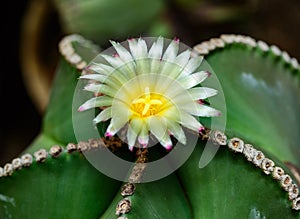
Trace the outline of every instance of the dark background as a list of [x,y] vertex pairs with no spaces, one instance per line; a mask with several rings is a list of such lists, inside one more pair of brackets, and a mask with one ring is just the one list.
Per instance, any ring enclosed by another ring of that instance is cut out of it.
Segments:
[[[293,56],[300,59],[300,0],[291,0],[283,2],[279,0],[265,1],[257,1],[253,0],[243,1],[239,0],[233,1],[238,7],[243,7],[248,14],[247,16],[242,16],[239,21],[236,17],[230,21],[222,22],[213,20],[207,13],[212,5],[221,3],[222,1],[211,0],[211,4],[207,4],[204,9],[195,7],[188,9],[183,9],[172,1],[165,1],[169,6],[164,15],[166,19],[173,27],[175,34],[181,38],[183,42],[193,45],[211,37],[216,37],[223,33],[236,33],[249,35],[257,39],[262,39],[270,44],[278,45],[281,49],[286,50]],[[6,1],[1,16],[1,47],[1,108],[0,165],[10,161],[14,157],[18,155],[25,147],[29,145],[39,132],[41,125],[42,114],[29,95],[23,79],[22,68],[20,61],[20,51],[21,29],[22,22],[29,6],[29,0],[18,1]],[[55,51],[58,48],[54,46]]]
[[27,9],[28,1],[20,0],[22,1],[6,1],[6,7],[2,8],[3,12],[1,14],[1,36],[2,47],[1,51],[1,113],[0,152],[0,165],[2,165],[6,162],[8,162],[26,147],[32,141],[39,131],[41,120],[41,116],[28,95],[23,82],[21,65],[20,64],[20,40],[21,22],[26,9]]

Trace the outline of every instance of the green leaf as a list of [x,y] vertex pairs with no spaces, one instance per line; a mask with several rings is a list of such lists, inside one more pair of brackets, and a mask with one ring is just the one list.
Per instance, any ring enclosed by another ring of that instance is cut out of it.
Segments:
[[[107,177],[91,166],[84,156],[78,153],[68,154],[65,152],[57,158],[48,157],[45,163],[39,164],[35,160],[31,166],[14,172],[10,177],[0,178],[0,218],[96,218],[104,211],[111,201],[120,186],[120,182]],[[74,92],[79,76],[79,71],[64,59],[59,62],[52,90],[51,97],[43,123],[43,128],[41,133],[23,153],[32,153],[41,148],[49,149],[53,145],[65,146],[69,142],[77,142],[74,134],[72,120],[72,104]],[[86,62],[93,57],[93,51],[84,45],[74,45],[76,52],[80,54]]]
[[[211,162],[201,170],[198,166],[200,158],[204,145],[199,143],[189,160],[177,172],[159,181],[137,185],[135,194],[131,197],[132,209],[126,216],[131,219],[140,218],[299,218],[299,213],[291,209],[291,203],[288,199],[286,192],[281,189],[279,183],[270,176],[266,176],[261,170],[249,162],[240,154],[234,154],[227,149],[221,148]],[[270,53],[265,53],[257,49],[249,49],[246,45],[235,44],[213,52],[206,57],[208,62],[220,80],[226,100],[227,114],[226,134],[231,137],[241,137],[261,150],[289,173],[283,162],[288,161],[299,166],[300,152],[299,148],[300,118],[299,113],[300,101],[299,71],[294,71],[278,57]],[[103,214],[102,218],[116,218],[115,211],[117,204],[122,198],[117,192],[121,184],[100,173],[88,163],[82,155],[77,153],[69,154],[65,153],[57,158],[48,157],[45,163],[40,164],[35,162],[29,167],[16,171],[9,177],[0,178],[0,218],[41,218],[78,218],[98,218]],[[45,118],[42,133],[32,144],[28,151],[32,152],[39,148],[48,148],[53,144],[64,145],[69,142],[76,142],[72,124],[72,101],[79,73],[76,69],[63,59],[59,65],[53,88],[53,92]]]
[[65,152],[56,159],[48,157],[45,163],[38,163],[34,162],[31,166],[14,172],[11,177],[0,178],[0,218],[46,218],[44,219],[63,218],[81,219],[84,218],[96,218],[104,212],[111,201],[120,185],[120,183],[102,174],[89,164],[82,154],[76,152],[69,154]]
[[[89,63],[99,52],[99,48],[90,41],[78,35],[70,35],[61,40],[60,47],[60,52],[65,55],[60,60],[56,72],[54,81],[52,85],[52,90],[50,100],[48,104],[46,113],[43,119],[43,126],[42,133],[52,139],[65,145],[70,142],[77,142],[73,129],[72,116],[72,108],[74,92],[78,82],[78,79],[81,73],[75,66],[72,61],[72,56],[78,56],[82,60],[81,63]],[[43,147],[49,148],[50,144]],[[74,50],[71,53],[71,59],[70,56],[70,50]]]
[[[288,199],[287,194],[283,189],[281,189],[279,183],[270,176],[265,175],[262,170],[256,167],[252,163],[248,162],[242,154],[235,154],[226,148],[220,148],[213,160],[203,169],[198,168],[198,164],[204,145],[199,144],[189,159],[178,171],[185,192],[191,204],[193,213],[193,218],[281,218],[299,218],[299,213],[291,209],[291,204]],[[280,166],[285,165],[275,160],[273,161]],[[255,217],[260,214],[262,217]]]
[[66,144],[69,142],[76,142],[76,140],[73,129],[72,120],[72,104],[74,92],[77,82],[79,74],[75,67],[71,66],[66,60],[62,59],[59,64],[58,67],[53,85],[51,96],[47,109],[43,122],[43,128],[42,132],[45,133],[56,141],[65,143]]
[[54,145],[64,146],[66,144],[57,141],[43,133],[44,134],[39,134],[30,145],[30,146],[25,149],[22,153],[23,154],[28,153],[32,154],[36,151],[42,148],[47,148],[47,149]]
[[[126,216],[129,218],[158,219],[158,218],[162,219],[185,218],[191,218],[191,214],[189,204],[185,196],[181,186],[175,174],[172,175],[157,181],[149,183],[136,184],[136,190],[133,196],[127,197],[131,201],[132,209]],[[116,207],[119,201],[123,199],[121,195],[117,195],[105,213],[99,218],[104,219],[116,218],[115,211],[116,213]]]
[[[222,86],[226,101],[227,116],[226,133],[229,137],[240,137],[260,149],[279,166],[283,167],[287,173],[288,169],[282,162],[289,161],[299,166],[300,156],[299,144],[300,122],[299,110],[300,106],[299,70],[294,70],[280,58],[270,52],[265,53],[257,49],[251,49],[244,44],[227,45],[224,49],[217,49],[205,57],[218,78]],[[209,164],[202,169],[198,167],[204,145],[199,144],[188,161],[178,171],[179,175],[192,207],[194,218],[299,218],[299,213],[291,209],[291,204],[285,191],[281,189],[279,183],[270,176],[266,176],[262,171],[251,163],[241,154],[234,154],[227,149],[221,148]]]
[[282,161],[289,161],[300,167],[300,153],[298,141],[300,143],[300,113],[300,102],[299,69],[294,72],[289,65],[284,62],[282,58],[276,56],[270,52],[265,53],[257,49],[250,49],[246,45],[238,44],[233,44],[221,49],[217,50],[205,57],[207,61],[216,74],[222,86],[226,101],[227,116],[226,127],[226,132],[232,136],[238,136],[262,148],[275,156]]

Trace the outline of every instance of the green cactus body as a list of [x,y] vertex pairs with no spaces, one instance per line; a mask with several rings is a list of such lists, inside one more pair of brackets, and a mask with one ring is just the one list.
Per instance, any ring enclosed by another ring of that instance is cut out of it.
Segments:
[[[91,42],[74,37],[64,41],[60,46],[62,56],[57,71],[50,102],[43,123],[41,133],[22,155],[28,154],[20,160],[15,160],[0,169],[0,218],[119,218],[219,218],[299,218],[299,171],[291,166],[300,167],[299,135],[300,131],[300,119],[299,115],[300,105],[299,66],[298,62],[274,46],[270,47],[262,42],[258,42],[249,37],[230,35],[223,35],[219,38],[204,42],[194,47],[194,52],[204,56],[217,75],[222,85],[227,107],[226,143],[231,147],[221,146],[216,155],[208,165],[199,169],[199,161],[206,141],[214,139],[203,135],[189,159],[177,171],[162,179],[147,183],[139,183],[134,180],[125,183],[109,178],[92,167],[82,154],[83,151],[103,147],[92,142],[77,142],[72,128],[72,103],[74,91],[81,71],[90,60],[96,55],[97,51]],[[136,159],[133,154],[124,147],[115,150],[132,160]],[[256,154],[249,155],[245,153],[246,144],[253,144]],[[148,165],[139,155],[135,165]],[[241,143],[242,150],[238,152],[237,143]],[[118,145],[118,138],[114,144],[105,139],[111,145]],[[30,162],[30,155],[38,151]],[[69,59],[74,55],[78,55],[77,59]],[[210,120],[203,120],[205,126]],[[39,151],[42,147],[47,151]],[[136,172],[142,175],[142,171]]]

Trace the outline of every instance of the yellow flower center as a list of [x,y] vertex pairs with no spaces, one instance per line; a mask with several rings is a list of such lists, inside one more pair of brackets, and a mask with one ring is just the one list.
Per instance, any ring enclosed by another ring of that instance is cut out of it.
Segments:
[[163,104],[163,99],[162,95],[157,94],[153,93],[150,93],[149,87],[146,87],[145,90],[145,94],[143,95],[139,98],[133,101],[131,105],[131,110],[137,115],[142,118],[145,118],[156,114],[160,112],[161,107]]

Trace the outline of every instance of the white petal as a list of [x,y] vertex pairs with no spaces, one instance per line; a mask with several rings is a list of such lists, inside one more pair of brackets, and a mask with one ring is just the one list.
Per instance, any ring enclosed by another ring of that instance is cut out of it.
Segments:
[[107,76],[100,74],[88,74],[86,75],[80,76],[80,79],[84,79],[93,80],[100,82],[101,82],[103,83],[107,77]]
[[216,94],[217,94],[217,90],[209,88],[203,87],[196,87],[189,90],[187,91],[189,92],[182,92],[180,93],[176,91],[172,91],[174,92],[170,94],[168,94],[168,97],[172,99],[173,103],[178,106],[184,106],[188,103],[188,107],[194,107],[196,103],[197,105],[198,103],[194,101],[196,100],[200,100],[205,99]]
[[[103,54],[102,56],[114,67],[111,67],[106,65],[100,64],[99,68],[104,68],[104,70],[109,76],[114,77],[119,80],[123,83],[126,83],[123,81],[127,81],[136,76],[135,71],[135,63],[131,55],[125,48],[118,44],[121,47],[125,50],[126,50],[128,54],[124,57],[120,55],[119,57],[114,57]],[[119,49],[121,48],[117,47],[120,53]],[[126,52],[124,50],[124,52],[122,54]],[[131,58],[127,57],[130,56]],[[114,75],[119,74],[116,76]]]
[[122,85],[128,81],[122,74],[117,71],[115,71],[114,74],[109,75],[93,74],[89,74],[81,76],[80,79],[88,79],[98,81],[102,83],[102,84],[106,84],[113,87],[114,88],[118,90]]
[[180,93],[176,90],[169,96],[168,96],[172,101],[173,104],[178,107],[183,107],[187,104],[191,107],[194,105],[192,104],[196,104],[196,101],[193,100],[191,95],[187,92],[180,92]]
[[132,113],[130,109],[130,103],[129,103],[118,98],[114,98],[114,100],[112,106],[112,117],[128,117],[128,119],[131,115],[132,117]]
[[113,42],[115,41],[110,41],[113,46],[117,52],[121,60],[122,59],[124,62],[125,63],[129,62],[133,60],[133,58],[127,49],[126,49],[119,43]]
[[136,60],[136,74],[138,75],[145,74],[149,74],[150,72],[150,65],[152,60],[148,58],[143,58]]
[[101,63],[97,63],[93,62],[89,67],[88,65],[88,69],[96,72],[100,74],[107,75],[111,74],[111,71],[112,73],[115,69],[112,67]]
[[125,64],[120,58],[116,56],[117,57],[110,56],[105,54],[101,54],[101,55],[110,65],[116,69]]
[[163,91],[163,95],[174,103],[175,102],[174,100],[178,95],[182,95],[187,97],[186,101],[187,100],[191,100],[191,97],[187,91],[185,87],[184,87],[179,83],[175,80],[166,80],[161,82],[163,85],[163,89],[158,89],[159,92]]
[[124,63],[124,67],[123,65],[121,69],[118,70],[122,71],[123,75],[127,77],[125,78],[131,79],[135,77],[136,77],[137,74],[136,69],[136,65],[135,61],[130,61],[132,62],[129,62],[125,64]]
[[96,97],[92,98],[87,101],[82,105],[79,107],[78,111],[82,111],[93,108],[106,106],[110,106],[112,104],[113,100],[111,97],[103,96],[99,96],[101,97]]
[[148,58],[147,47],[146,41],[141,38],[139,38],[137,44],[136,49],[132,51],[136,52],[133,55],[135,59],[136,65],[136,74],[138,75],[145,74],[149,74],[150,70],[150,60],[152,60]]
[[[90,74],[79,77],[82,79],[90,79],[94,80],[99,81],[103,84],[107,84],[108,85],[116,90],[120,90],[118,89],[130,79],[128,78],[126,78],[123,73],[117,70],[116,69],[113,73],[113,74],[106,75],[96,74]],[[89,90],[89,88],[85,89],[88,90]]]
[[173,145],[170,137],[166,132],[165,134],[160,140],[160,144],[168,151],[170,151],[171,150]]
[[175,40],[172,40],[171,42],[164,53],[163,57],[162,58],[164,61],[169,62],[174,62],[175,59],[178,53],[179,46],[179,42]]
[[150,66],[149,67],[149,73],[159,74],[161,71],[162,66],[163,68],[163,64],[161,60],[159,59],[150,59],[149,62]]
[[163,111],[161,116],[165,118],[166,119],[168,120],[166,121],[172,121],[180,123],[180,116],[181,112],[180,112],[178,107],[175,106],[171,106],[169,107],[165,110]]
[[187,113],[183,112],[181,112],[180,117],[180,121],[178,122],[187,128],[192,130],[198,132],[204,128],[196,118]]
[[185,51],[181,53],[176,57],[175,62],[176,63],[181,67],[185,67],[187,64],[190,58],[191,54],[192,53],[188,50]]
[[137,58],[145,58],[149,55],[147,53],[148,51],[146,41],[141,38],[138,39],[137,48],[138,46],[137,51]]
[[[121,101],[121,102],[126,104],[126,106],[130,108],[130,106],[135,99],[137,99],[137,96],[142,94],[140,90],[139,84],[135,83],[127,83],[127,84],[121,87],[118,91],[115,96],[114,95],[115,100]],[[117,107],[124,107],[124,105],[121,105]],[[118,104],[118,102],[115,103]]]
[[184,71],[182,71],[182,73],[180,77],[182,77],[192,74],[193,72],[197,70],[197,69],[201,64],[203,60],[203,57],[201,56],[196,56],[198,57],[194,57],[190,59],[184,69]]
[[100,112],[93,120],[94,124],[96,124],[100,122],[106,121],[111,118],[111,107],[109,107],[105,109]]
[[164,40],[163,39],[162,37],[159,37],[156,42],[155,41],[149,51],[148,57],[153,59],[160,60],[162,55],[163,45]]
[[193,100],[199,100],[208,98],[214,96],[218,93],[218,91],[214,89],[205,87],[197,87],[193,88],[188,91],[192,97]]
[[199,56],[191,58],[185,67],[187,69],[191,72],[190,73],[194,72],[201,64],[203,60],[203,56]]
[[175,59],[175,61],[169,62],[165,61],[162,63],[162,67],[161,74],[167,75],[169,77],[173,79],[177,79],[177,78],[181,77],[183,71],[184,71],[186,64],[187,64],[190,57],[190,51],[186,50],[186,51],[182,53],[178,56]]
[[167,97],[167,93],[172,91],[171,90],[177,89],[171,85],[175,84],[174,83],[174,79],[171,78],[166,75],[156,74],[151,81],[155,86],[153,90],[153,92],[155,92],[161,94],[165,97]]
[[138,118],[133,118],[132,120],[131,118],[130,125],[130,126],[137,135],[139,134],[144,126],[144,121],[142,119]]
[[191,114],[196,116],[207,117],[212,117],[219,116],[221,115],[220,111],[217,110],[211,107],[205,105],[199,104],[193,104],[193,106],[184,105],[179,108],[182,109]]
[[110,123],[106,131],[105,136],[106,137],[111,137],[118,131],[114,131],[116,130],[114,129],[112,123]]
[[89,84],[84,87],[84,90],[96,93],[101,93],[111,97],[114,97],[117,91],[116,89],[111,86],[110,86],[103,84]]
[[138,137],[138,140],[141,145],[145,147],[148,145],[149,139],[149,131],[146,125],[147,124],[144,124]]
[[129,48],[131,53],[134,58],[136,58],[138,53],[137,50],[138,49],[137,46],[137,40],[135,39],[130,39],[128,40],[129,46]]
[[168,121],[168,128],[171,133],[177,140],[183,144],[186,144],[186,140],[187,140],[184,132],[180,125],[176,122],[172,121]]
[[160,74],[168,76],[170,78],[175,79],[181,74],[182,70],[182,68],[175,63],[173,62],[169,62],[165,61],[161,64],[163,64],[161,68],[161,72]]
[[183,87],[186,89],[192,88],[193,87],[204,81],[210,74],[209,72],[205,71],[200,71],[202,72],[197,72],[180,79],[178,81],[181,85]]
[[142,58],[146,58],[147,56],[147,46],[145,41],[141,38],[139,38],[137,42],[136,39],[132,39],[128,40],[129,44],[129,47],[132,55],[136,60]]
[[162,37],[159,37],[156,42],[155,41],[150,49],[148,56],[150,58],[149,63],[150,63],[149,70],[150,73],[159,73],[162,65],[162,61],[161,58],[162,58],[163,46],[164,41]]
[[122,68],[117,69],[108,76],[107,80],[111,79],[112,81],[117,82],[122,85],[124,84],[131,79],[129,75],[128,77],[128,74],[123,74],[125,73],[121,70],[124,70],[123,65]]
[[113,135],[119,131],[122,127],[124,127],[129,120],[129,118],[126,114],[125,112],[124,115],[117,115],[113,114],[112,117],[110,125],[111,123],[111,129],[109,130],[112,135]]
[[135,144],[137,138],[137,134],[129,127],[127,131],[127,143],[130,150],[133,150],[130,148],[133,148]]
[[143,126],[143,121],[140,119],[132,119],[129,124],[128,130],[127,133],[127,139],[129,147],[130,147],[134,146],[138,135],[140,132]]
[[167,126],[165,121],[161,118],[157,116],[152,116],[147,119],[147,121],[148,125],[151,132],[157,139],[159,141],[163,138],[166,133],[167,135]]

